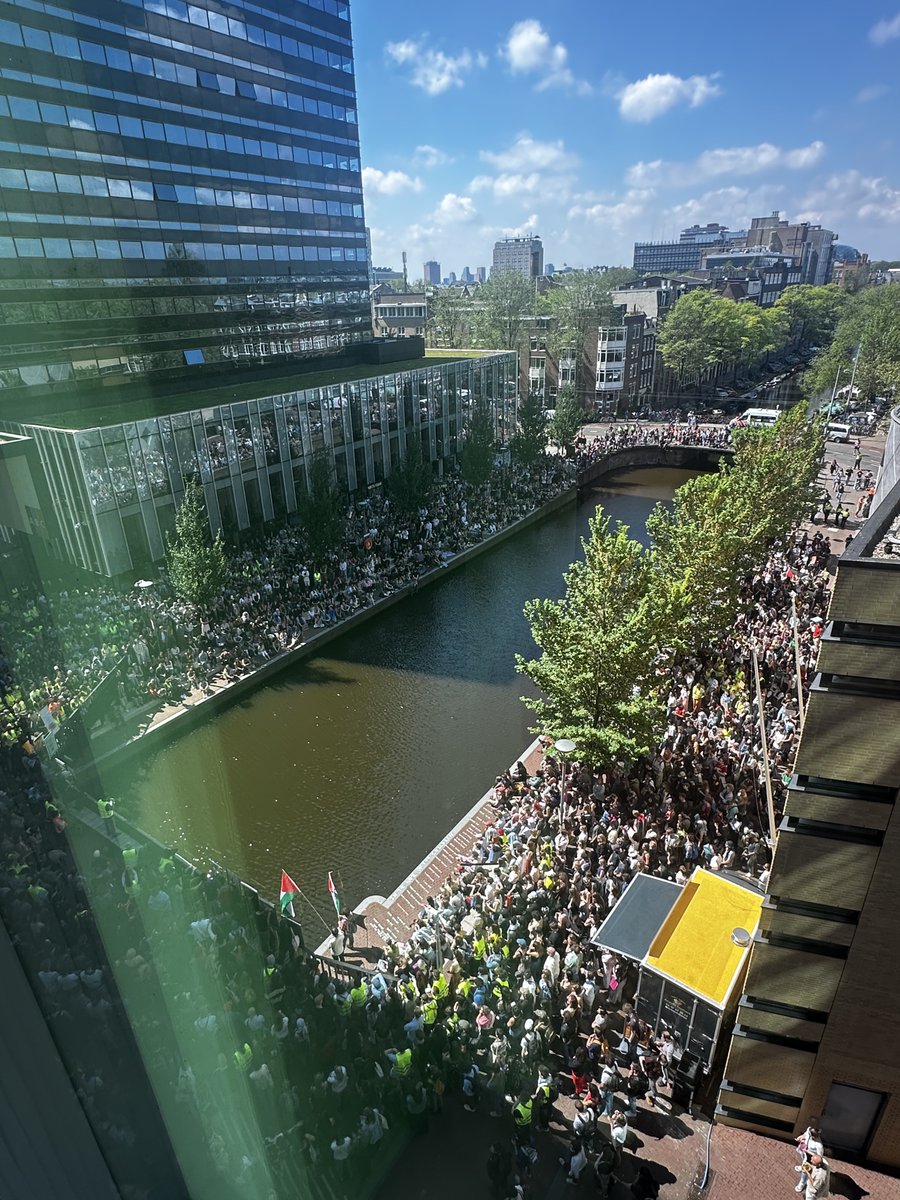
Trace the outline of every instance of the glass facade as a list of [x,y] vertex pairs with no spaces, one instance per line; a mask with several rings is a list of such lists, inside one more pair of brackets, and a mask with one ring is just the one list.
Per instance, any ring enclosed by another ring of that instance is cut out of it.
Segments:
[[59,524],[59,557],[100,574],[115,576],[164,557],[164,535],[174,527],[174,515],[187,479],[198,478],[203,487],[212,528],[230,534],[284,518],[297,509],[297,493],[306,489],[309,459],[324,448],[333,459],[338,480],[350,493],[360,495],[383,480],[416,442],[426,462],[438,463],[455,455],[469,406],[486,401],[493,411],[498,441],[508,440],[515,426],[517,359],[513,352],[469,359],[421,361],[419,369],[388,372],[359,380],[77,431],[36,424],[18,424],[13,429],[34,439]]
[[0,5],[0,41],[5,47],[0,89],[0,413],[16,415],[48,396],[58,404],[61,392],[97,394],[104,385],[154,381],[241,365],[249,367],[332,354],[372,338],[349,8],[336,0],[231,5],[177,0],[76,0],[65,7],[33,0]]

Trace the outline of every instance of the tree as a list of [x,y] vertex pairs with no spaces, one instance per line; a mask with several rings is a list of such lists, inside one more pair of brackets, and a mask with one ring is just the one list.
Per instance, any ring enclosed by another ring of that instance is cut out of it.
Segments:
[[184,497],[176,512],[174,534],[166,537],[167,566],[171,583],[176,595],[202,610],[212,601],[224,583],[227,575],[227,564],[221,531],[211,538],[206,508],[201,487],[194,478],[186,482]]
[[431,464],[425,461],[418,441],[409,442],[406,455],[399,465],[393,469],[385,482],[385,491],[388,497],[399,513],[406,517],[411,517],[428,504],[434,489],[434,477]]
[[847,298],[830,345],[817,355],[805,377],[806,393],[813,396],[826,391],[830,393],[836,384],[849,383],[857,353],[855,385],[863,396],[870,399],[900,384],[900,284],[888,284],[879,287],[867,288]]
[[812,509],[823,448],[821,421],[809,421],[805,405],[798,405],[780,418],[772,428],[756,427],[735,432],[735,459],[714,474],[699,476],[678,488],[672,506],[656,506],[646,525],[654,544],[652,569],[661,578],[663,593],[682,593],[690,604],[684,618],[668,632],[668,642],[681,651],[703,650],[721,640],[731,628],[738,608],[740,585],[746,573],[764,558],[772,542],[790,529]]
[[338,547],[345,533],[347,516],[347,500],[337,486],[334,465],[330,455],[326,449],[321,449],[314,454],[308,467],[306,492],[297,491],[297,515],[306,537],[309,548],[314,558],[320,559]]
[[782,313],[788,324],[787,335],[791,345],[798,349],[826,342],[833,333],[847,297],[835,286],[794,285],[785,289],[770,311]]
[[666,366],[674,372],[682,385],[695,378],[700,382],[705,371],[711,366],[733,362],[740,355],[741,341],[741,319],[736,310],[739,306],[704,289],[698,289],[681,295],[659,332],[658,347]]
[[601,324],[609,324],[618,319],[611,298],[611,290],[634,278],[634,272],[624,268],[610,268],[603,272],[597,270],[575,271],[564,276],[542,296],[541,307],[553,317],[548,337],[548,345],[558,358],[569,348],[575,349],[575,392],[580,392],[582,385],[590,334]]
[[473,306],[471,298],[461,296],[450,289],[438,289],[428,303],[428,313],[427,332],[430,345],[437,347],[459,348],[468,345],[471,340]]
[[504,350],[517,350],[522,338],[524,318],[533,312],[535,301],[535,283],[518,272],[493,272],[488,281],[478,289],[473,314],[474,329],[478,342],[486,348]]
[[541,394],[534,392],[529,392],[519,405],[517,429],[510,442],[510,452],[514,461],[528,471],[533,471],[538,468],[545,458],[547,439],[547,424]]
[[539,698],[523,697],[523,701],[537,716],[536,732],[575,740],[579,756],[598,764],[617,758],[633,759],[656,745],[664,727],[665,708],[653,673],[661,645],[660,636],[672,621],[669,603],[662,594],[648,554],[620,523],[614,533],[600,509],[590,522],[590,537],[582,542],[584,559],[571,565],[564,577],[565,593],[561,600],[531,600],[524,608],[533,639],[541,651],[540,658],[529,660],[517,655],[517,671],[526,674],[541,691]]
[[496,455],[495,448],[495,436],[493,416],[489,404],[483,400],[472,403],[465,426],[464,439],[460,459],[461,472],[467,483],[476,488],[482,487],[489,482],[494,472]]
[[550,433],[554,440],[561,446],[569,446],[574,440],[584,419],[584,411],[572,385],[564,385],[559,388],[554,416],[550,424]]

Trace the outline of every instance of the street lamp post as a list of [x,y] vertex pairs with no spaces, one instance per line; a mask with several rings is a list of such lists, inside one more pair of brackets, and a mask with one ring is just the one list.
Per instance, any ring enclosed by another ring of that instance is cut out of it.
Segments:
[[565,817],[565,800],[566,766],[567,756],[574,752],[576,748],[576,743],[570,739],[565,738],[557,740],[554,744],[554,748],[559,752],[562,757],[561,791],[560,804],[560,829],[561,831]]

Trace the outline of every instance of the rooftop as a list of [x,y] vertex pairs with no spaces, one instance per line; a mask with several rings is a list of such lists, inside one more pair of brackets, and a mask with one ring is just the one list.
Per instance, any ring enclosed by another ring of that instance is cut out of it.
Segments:
[[159,394],[146,384],[136,384],[124,389],[109,389],[109,398],[103,404],[91,405],[80,404],[71,396],[65,396],[65,407],[33,419],[28,423],[58,428],[84,429],[146,419],[308,389],[368,379],[376,376],[394,374],[476,357],[475,353],[429,351],[425,357],[370,365],[364,364],[309,373],[295,370],[282,376],[239,380],[194,390],[187,388],[171,393]]

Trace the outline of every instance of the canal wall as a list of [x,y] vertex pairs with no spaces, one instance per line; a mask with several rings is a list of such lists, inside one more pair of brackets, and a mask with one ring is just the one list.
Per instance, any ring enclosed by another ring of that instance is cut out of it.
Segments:
[[[420,911],[429,897],[435,894],[447,878],[457,869],[460,859],[470,856],[473,844],[490,821],[493,802],[493,786],[488,790],[387,897],[372,895],[360,902],[353,911],[366,919],[366,932],[357,935],[360,944],[356,946],[354,956],[364,962],[377,956],[388,937],[397,942],[407,941]],[[530,775],[540,766],[543,751],[540,738],[536,738],[519,757]],[[315,952],[320,955],[328,955],[331,938],[326,938]]]
[[453,556],[445,564],[422,575],[413,583],[400,588],[333,626],[315,631],[300,645],[291,648],[240,679],[227,683],[214,683],[212,693],[155,717],[143,731],[124,743],[115,740],[107,747],[98,746],[99,738],[93,742],[93,764],[97,765],[115,758],[117,765],[161,746],[207,720],[285,670],[319,653],[329,643],[419,591],[435,583],[447,574],[563,508],[573,504],[577,498],[577,488],[571,487],[516,522]]

